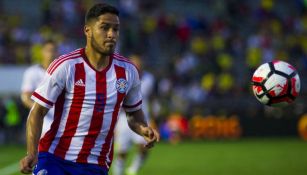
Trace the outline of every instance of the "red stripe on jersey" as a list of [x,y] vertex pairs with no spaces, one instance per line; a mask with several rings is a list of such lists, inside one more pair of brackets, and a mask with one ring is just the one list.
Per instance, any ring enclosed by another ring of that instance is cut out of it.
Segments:
[[134,65],[136,67],[132,62],[122,59],[118,58],[119,57],[114,56],[115,59],[120,61],[128,63]]
[[65,100],[65,89],[64,89],[56,101],[55,106],[54,119],[51,125],[50,130],[47,131],[43,138],[40,139],[39,146],[39,151],[42,152],[48,152],[49,149],[55,137],[59,127],[62,115],[64,102]]
[[119,60],[127,62],[133,64],[133,62],[127,58],[120,55],[116,53],[112,54]]
[[140,71],[138,67],[131,61],[129,59],[118,54],[116,54],[114,53],[113,55],[115,59],[121,61],[129,63],[133,65],[137,70],[140,76]]
[[58,61],[60,61],[67,58],[68,57],[75,56],[82,53],[81,52],[82,49],[78,49],[78,50],[72,52],[61,56],[54,60],[49,66],[47,70],[48,74],[52,68],[53,69],[54,66],[60,62]]
[[75,81],[73,96],[72,102],[68,116],[67,121],[64,132],[60,139],[54,152],[55,155],[60,157],[64,159],[67,151],[69,148],[72,138],[75,134],[77,129],[78,124],[83,103],[85,94],[85,86],[81,86],[76,83],[76,82],[81,80],[85,83],[86,82],[84,64],[82,63],[77,63],[79,64],[75,64],[75,76],[74,83]]
[[77,162],[82,163],[87,163],[87,158],[89,155],[91,150],[94,146],[97,138],[100,133],[103,123],[104,111],[107,97],[106,96],[107,92],[106,77],[106,73],[104,72],[96,72],[96,97],[95,104],[88,134],[85,138],[80,152],[78,155]]
[[73,55],[69,57],[65,58],[61,60],[56,64],[53,66],[53,69],[52,67],[48,73],[51,75],[58,67],[59,66],[64,62],[68,60],[78,58],[82,56],[79,54],[77,55]]
[[45,103],[51,106],[53,106],[53,103],[50,101],[46,99],[37,93],[35,92],[34,91],[32,95],[40,100]]
[[121,61],[132,64],[135,68],[136,66],[137,71],[138,69],[138,67],[130,60],[129,59],[118,54],[115,54],[114,52],[113,56],[114,58],[120,61]]
[[[106,157],[108,153],[110,150],[111,142],[114,134],[114,130],[116,122],[117,122],[118,114],[120,108],[123,100],[126,94],[124,93],[120,93],[118,90],[117,93],[117,100],[115,105],[113,114],[112,115],[112,119],[110,128],[106,137],[100,153],[100,155],[98,158],[98,164],[103,166],[106,165]],[[117,79],[126,79],[125,69],[122,67],[115,65],[114,66],[115,70]],[[108,164],[111,164],[111,162],[108,162]]]
[[74,51],[70,53],[59,56],[57,59],[53,60],[51,64],[49,66],[47,70],[48,73],[50,69],[58,62],[63,59],[67,57],[75,54],[81,51],[79,50],[75,50],[77,51]]
[[142,105],[142,100],[139,101],[139,102],[134,105],[129,106],[131,105],[123,105],[124,108],[133,108],[139,106],[141,103]]

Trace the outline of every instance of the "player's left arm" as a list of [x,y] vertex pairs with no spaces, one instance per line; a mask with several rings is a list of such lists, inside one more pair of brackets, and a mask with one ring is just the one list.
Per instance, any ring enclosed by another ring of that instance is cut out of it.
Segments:
[[131,112],[127,112],[127,118],[129,127],[135,132],[140,135],[145,139],[147,143],[145,146],[148,148],[150,148],[154,146],[155,142],[157,142],[160,140],[160,136],[158,132],[154,129],[150,127],[147,123],[145,119],[144,113],[143,113],[142,109],[139,109],[139,110]]
[[148,125],[145,119],[145,116],[142,109],[142,102],[141,83],[140,78],[137,70],[136,67],[131,67],[131,74],[129,74],[128,78],[132,84],[132,88],[128,91],[124,101],[123,106],[127,114],[127,118],[129,127],[135,132],[140,135],[145,139],[147,143],[145,146],[149,148],[153,147],[155,142],[158,142],[160,138],[159,133]]

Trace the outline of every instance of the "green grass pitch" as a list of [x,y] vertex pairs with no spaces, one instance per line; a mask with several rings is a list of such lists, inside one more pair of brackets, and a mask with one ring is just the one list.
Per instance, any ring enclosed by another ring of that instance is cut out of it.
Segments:
[[[175,145],[171,145],[167,143],[160,143],[152,149],[148,160],[142,169],[139,175],[307,175],[307,143],[297,139],[244,139],[237,141],[188,141]],[[8,172],[14,168],[18,170],[18,165],[15,163],[21,158],[25,151],[23,146],[0,146],[0,175],[19,175],[18,171],[15,173],[3,174],[4,170]]]

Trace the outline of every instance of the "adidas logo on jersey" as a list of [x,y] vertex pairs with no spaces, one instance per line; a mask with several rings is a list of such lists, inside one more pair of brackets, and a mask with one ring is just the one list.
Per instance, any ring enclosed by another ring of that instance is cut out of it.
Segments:
[[76,83],[75,81],[75,86],[83,86],[84,88],[85,85],[82,79],[79,79]]

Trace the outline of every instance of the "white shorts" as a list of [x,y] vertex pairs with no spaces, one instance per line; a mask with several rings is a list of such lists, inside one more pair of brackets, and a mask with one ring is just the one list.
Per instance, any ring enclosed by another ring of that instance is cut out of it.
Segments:
[[115,133],[115,147],[116,151],[121,152],[127,152],[132,145],[133,144],[146,144],[146,142],[144,138],[137,134],[129,128],[127,121],[126,115],[124,113],[120,113],[118,121],[116,126]]

